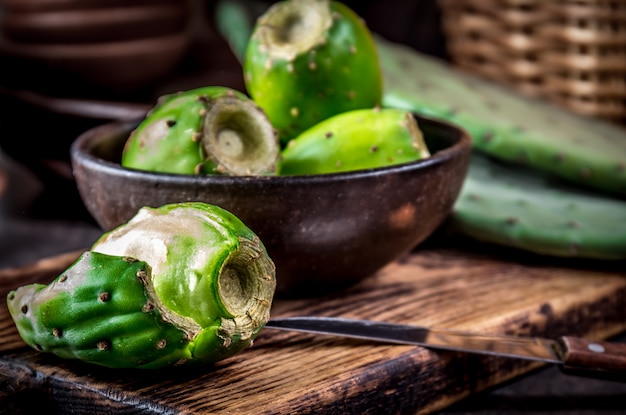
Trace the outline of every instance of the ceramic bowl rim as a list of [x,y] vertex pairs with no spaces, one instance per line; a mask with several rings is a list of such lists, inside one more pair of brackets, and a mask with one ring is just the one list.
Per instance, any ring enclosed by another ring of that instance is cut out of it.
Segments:
[[123,167],[120,163],[107,160],[93,155],[91,151],[95,142],[102,140],[102,132],[110,130],[112,135],[116,131],[131,130],[140,120],[122,120],[109,122],[86,131],[78,136],[71,145],[70,152],[72,163],[76,162],[88,168],[108,175],[125,176],[130,179],[141,180],[149,182],[166,182],[174,184],[187,185],[193,184],[198,185],[257,184],[265,184],[272,183],[282,186],[287,186],[291,184],[309,184],[341,182],[363,179],[391,174],[400,174],[429,168],[459,157],[463,153],[471,151],[472,145],[471,137],[465,129],[458,125],[441,119],[414,114],[419,121],[423,120],[440,129],[456,130],[457,136],[456,141],[445,148],[435,152],[430,157],[410,162],[388,166],[335,173],[308,175],[231,176],[211,175],[193,175],[145,171]]

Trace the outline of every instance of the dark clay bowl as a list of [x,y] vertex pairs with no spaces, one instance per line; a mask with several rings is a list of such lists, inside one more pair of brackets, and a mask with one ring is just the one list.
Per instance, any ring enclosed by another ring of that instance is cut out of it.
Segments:
[[0,52],[19,62],[26,68],[33,71],[40,67],[50,70],[59,75],[72,76],[88,85],[103,88],[112,88],[115,92],[134,91],[152,84],[168,75],[180,64],[190,46],[191,36],[188,31],[180,31],[169,34],[144,38],[97,43],[51,44],[20,42],[0,38]]
[[79,192],[88,210],[103,229],[108,230],[127,221],[143,206],[156,206],[183,201],[201,201],[220,206],[234,213],[260,237],[277,267],[277,296],[295,296],[319,294],[338,290],[369,276],[418,245],[434,232],[450,213],[466,176],[470,159],[471,141],[466,132],[455,126],[436,120],[417,117],[432,155],[429,159],[391,167],[324,175],[267,177],[194,176],[156,173],[126,169],[119,164],[123,145],[137,122],[121,122],[102,125],[87,131],[76,139],[71,148],[71,161]]

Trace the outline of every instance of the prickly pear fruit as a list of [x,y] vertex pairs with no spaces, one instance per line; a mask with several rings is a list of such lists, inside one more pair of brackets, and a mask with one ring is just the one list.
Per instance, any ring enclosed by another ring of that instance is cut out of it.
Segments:
[[573,186],[538,171],[507,164],[476,152],[472,157],[469,172],[452,214],[450,224],[451,229],[479,240],[517,248],[545,255],[613,260],[626,259],[626,201]]
[[264,113],[252,100],[242,93],[227,87],[210,86],[185,91],[161,97],[155,106],[133,132],[127,141],[123,153],[121,163],[124,167],[152,171],[186,174],[261,175],[274,173],[279,152],[279,145],[276,132]]
[[262,244],[252,231],[230,213],[218,207],[201,203],[190,202],[143,209],[127,223],[103,235],[87,253],[49,285],[33,284],[19,288],[8,295],[8,307],[22,337],[31,347],[67,358],[74,358],[109,367],[156,368],[196,362],[213,362],[230,356],[249,346],[268,320],[275,287],[275,269]]
[[248,43],[243,62],[245,84],[248,93],[265,111],[278,133],[283,146],[292,138],[313,125],[335,114],[355,109],[370,108],[380,105],[382,97],[382,76],[376,47],[368,27],[351,9],[341,3],[327,0],[288,0],[275,3],[257,19]]
[[377,38],[377,46],[380,53],[385,85],[383,106],[407,109],[423,115],[447,119],[465,128],[472,135],[474,148],[482,152],[514,164],[525,165],[563,178],[575,184],[620,195],[626,195],[626,131],[622,128],[605,121],[577,115],[553,104],[536,99],[526,97],[488,81],[456,69],[439,60],[419,53],[407,47]]
[[331,117],[308,129],[292,140],[283,151],[279,171],[280,175],[298,175],[332,173],[379,167],[409,162],[428,157],[429,151],[424,141],[422,133],[413,114],[404,110],[375,108],[348,111]]

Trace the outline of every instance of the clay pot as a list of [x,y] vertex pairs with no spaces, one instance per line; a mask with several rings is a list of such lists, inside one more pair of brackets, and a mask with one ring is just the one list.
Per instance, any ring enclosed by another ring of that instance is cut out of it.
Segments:
[[220,206],[234,213],[260,237],[277,267],[277,293],[286,296],[312,295],[337,290],[371,275],[390,262],[414,248],[431,235],[450,213],[466,176],[470,158],[471,142],[469,135],[457,126],[441,121],[416,116],[432,154],[430,158],[395,166],[333,174],[300,176],[205,176],[166,174],[128,169],[120,165],[122,148],[136,122],[130,121],[105,124],[86,131],[72,144],[71,157],[76,183],[85,206],[100,226],[106,231],[125,222],[144,206],[156,206],[183,201],[201,201]]
[[190,5],[187,1],[161,0],[144,0],[131,2],[90,0],[0,0],[3,12],[0,16],[0,52],[10,57],[28,73],[52,77],[50,82],[55,82],[55,75],[64,76],[63,82],[82,82],[103,88],[111,88],[121,91],[137,90],[153,83],[175,70],[187,52],[192,39],[190,27]]

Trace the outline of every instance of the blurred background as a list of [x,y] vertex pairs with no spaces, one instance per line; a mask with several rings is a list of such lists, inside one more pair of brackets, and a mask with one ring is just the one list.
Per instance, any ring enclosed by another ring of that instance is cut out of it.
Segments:
[[[218,20],[221,8],[243,4],[250,10],[249,21],[240,27],[242,34],[247,32],[247,27],[271,2],[264,1],[162,0],[140,0],[129,2],[118,0],[0,0],[0,171],[0,201],[4,216],[28,214],[32,216],[89,220],[75,189],[69,164],[69,147],[78,134],[93,126],[115,118],[134,116],[125,109],[133,104],[151,104],[162,94],[204,85],[222,85],[244,90],[240,64],[219,29],[224,23]],[[435,0],[413,1],[349,1],[345,2],[364,18],[372,30],[389,39],[411,45],[422,52],[446,57],[438,7]],[[99,103],[125,103],[120,109]]]
[[[240,33],[244,38],[256,16],[267,8],[271,1],[211,0],[138,0],[131,2],[119,0],[0,0],[0,206],[5,213],[28,213],[37,217],[83,218],[89,220],[76,193],[69,164],[69,146],[76,136],[87,129],[110,119],[137,116],[137,109],[132,105],[150,105],[162,94],[204,85],[222,85],[244,90],[240,64],[222,33]],[[407,45],[418,51],[449,61],[460,68],[510,86],[523,93],[542,96],[580,113],[626,125],[626,12],[624,2],[587,0],[550,2],[534,0],[347,0],[346,4],[363,18],[373,32],[389,40]],[[228,12],[230,6],[244,7],[248,12],[245,22]]]

